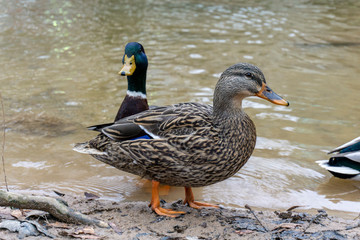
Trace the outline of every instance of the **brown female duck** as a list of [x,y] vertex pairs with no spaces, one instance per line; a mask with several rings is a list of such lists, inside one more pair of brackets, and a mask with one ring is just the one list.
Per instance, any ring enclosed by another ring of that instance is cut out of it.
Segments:
[[[97,159],[121,170],[138,175],[147,179],[154,180],[151,204],[152,209],[159,215],[174,216],[181,213],[160,207],[158,188],[159,182],[168,185],[185,187],[185,203],[192,207],[197,208],[206,206],[215,207],[214,205],[194,201],[191,187],[202,187],[222,181],[234,175],[247,161],[253,152],[256,141],[256,133],[254,124],[247,114],[242,110],[242,101],[245,97],[256,96],[266,99],[273,103],[288,106],[288,102],[272,91],[267,85],[263,74],[260,69],[253,65],[245,63],[239,63],[228,68],[221,76],[215,88],[213,102],[213,106],[197,103],[182,103],[169,106],[155,108],[120,120],[111,125],[100,129],[105,136],[101,138],[96,138],[87,142],[78,144],[73,149],[83,153],[90,154]],[[130,139],[143,130],[150,139]]]

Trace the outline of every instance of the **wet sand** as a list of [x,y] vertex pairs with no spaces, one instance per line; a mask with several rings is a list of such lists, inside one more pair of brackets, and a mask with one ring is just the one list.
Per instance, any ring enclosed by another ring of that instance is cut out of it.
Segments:
[[[34,216],[32,220],[39,222],[56,239],[121,239],[148,240],[157,239],[166,240],[175,239],[179,240],[214,239],[360,239],[360,219],[350,220],[328,215],[323,209],[311,214],[296,208],[290,211],[273,211],[269,210],[259,211],[255,210],[226,208],[196,210],[182,204],[181,200],[170,203],[162,202],[163,207],[187,212],[186,214],[174,218],[158,216],[148,207],[148,202],[115,202],[98,199],[88,199],[83,196],[66,195],[59,198],[66,201],[70,207],[92,217],[109,223],[112,228],[104,228],[72,224],[64,224],[57,221],[48,215],[44,217]],[[18,233],[13,233],[8,230],[0,229],[0,239],[18,239]],[[10,216],[2,213],[11,209],[0,208],[0,220],[3,221]],[[50,239],[42,234],[38,236],[29,236],[24,239]]]

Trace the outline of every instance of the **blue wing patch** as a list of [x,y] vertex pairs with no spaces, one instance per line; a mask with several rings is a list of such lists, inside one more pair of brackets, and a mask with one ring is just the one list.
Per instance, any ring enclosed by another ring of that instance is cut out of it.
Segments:
[[131,139],[131,140],[144,139],[153,139],[148,135],[147,134],[145,135]]

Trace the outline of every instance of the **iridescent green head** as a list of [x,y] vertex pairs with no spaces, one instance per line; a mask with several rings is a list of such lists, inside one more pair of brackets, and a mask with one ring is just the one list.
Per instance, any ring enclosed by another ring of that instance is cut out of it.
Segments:
[[125,49],[125,53],[123,57],[122,62],[124,66],[122,68],[118,73],[123,76],[127,76],[128,82],[128,91],[135,92],[140,92],[146,95],[146,75],[148,64],[147,55],[146,57],[145,51],[143,47],[140,43],[135,42],[131,42],[126,45]]

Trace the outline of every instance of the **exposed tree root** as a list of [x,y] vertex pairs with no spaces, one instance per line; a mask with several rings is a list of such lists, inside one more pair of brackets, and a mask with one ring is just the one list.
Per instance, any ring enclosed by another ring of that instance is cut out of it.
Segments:
[[33,196],[15,193],[6,192],[0,190],[0,206],[6,206],[13,207],[21,209],[30,209],[46,211],[59,220],[68,223],[95,225],[101,227],[110,227],[108,223],[95,219],[93,219],[70,208],[63,202],[59,200],[49,197],[37,196]]

